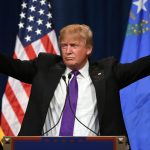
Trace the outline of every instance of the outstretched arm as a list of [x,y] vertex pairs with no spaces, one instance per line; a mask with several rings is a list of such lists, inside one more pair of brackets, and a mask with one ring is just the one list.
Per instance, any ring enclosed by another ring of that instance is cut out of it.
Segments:
[[0,73],[2,73],[6,75],[10,76],[24,82],[28,83],[32,83],[32,80],[36,72],[36,63],[37,59],[36,59],[29,61],[26,60],[22,61],[18,59],[9,58],[4,55],[0,53]]
[[146,57],[141,58],[131,63],[121,64],[113,65],[115,66],[114,69],[114,73],[117,80],[120,86],[120,88],[123,88],[128,85],[136,81],[149,75],[150,75],[150,56],[146,56]]

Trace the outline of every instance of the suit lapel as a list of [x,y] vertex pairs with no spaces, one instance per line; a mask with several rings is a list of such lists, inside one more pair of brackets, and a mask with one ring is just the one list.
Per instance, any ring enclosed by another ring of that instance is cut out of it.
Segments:
[[105,96],[105,78],[104,69],[99,69],[99,67],[94,66],[90,66],[90,75],[94,85],[96,92],[97,102],[98,110],[99,122],[101,125],[101,121],[103,113],[104,106]]

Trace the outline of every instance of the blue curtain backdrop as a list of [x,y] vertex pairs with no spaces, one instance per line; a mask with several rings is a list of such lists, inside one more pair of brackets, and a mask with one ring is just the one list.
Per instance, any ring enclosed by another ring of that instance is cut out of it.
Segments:
[[[94,33],[94,51],[92,55],[92,59],[94,60],[102,58],[109,56],[114,56],[120,60],[120,56],[122,47],[128,19],[129,9],[130,11],[131,0],[51,0],[53,16],[53,20],[55,27],[56,32],[58,36],[59,31],[63,26],[74,23],[81,23],[89,25],[92,29]],[[14,50],[16,34],[17,34],[18,28],[19,15],[21,7],[21,0],[0,0],[0,52],[2,52],[9,56],[12,56]],[[0,74],[0,101],[2,95],[4,91],[5,84],[7,77]]]

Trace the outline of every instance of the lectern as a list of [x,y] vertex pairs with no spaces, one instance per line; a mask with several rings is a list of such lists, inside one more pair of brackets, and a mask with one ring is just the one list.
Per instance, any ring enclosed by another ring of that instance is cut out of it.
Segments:
[[42,137],[36,136],[38,137],[33,136],[27,137],[28,136],[9,137],[5,136],[2,141],[4,150],[85,150],[127,150],[127,144],[126,137],[122,136],[108,136],[82,137]]

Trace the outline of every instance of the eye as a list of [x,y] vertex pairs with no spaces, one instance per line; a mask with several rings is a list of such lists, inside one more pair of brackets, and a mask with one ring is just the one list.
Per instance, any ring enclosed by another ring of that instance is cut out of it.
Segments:
[[78,44],[72,43],[74,44],[69,45],[74,48],[78,48],[80,46]]
[[61,48],[63,49],[67,48],[67,44],[61,44]]

